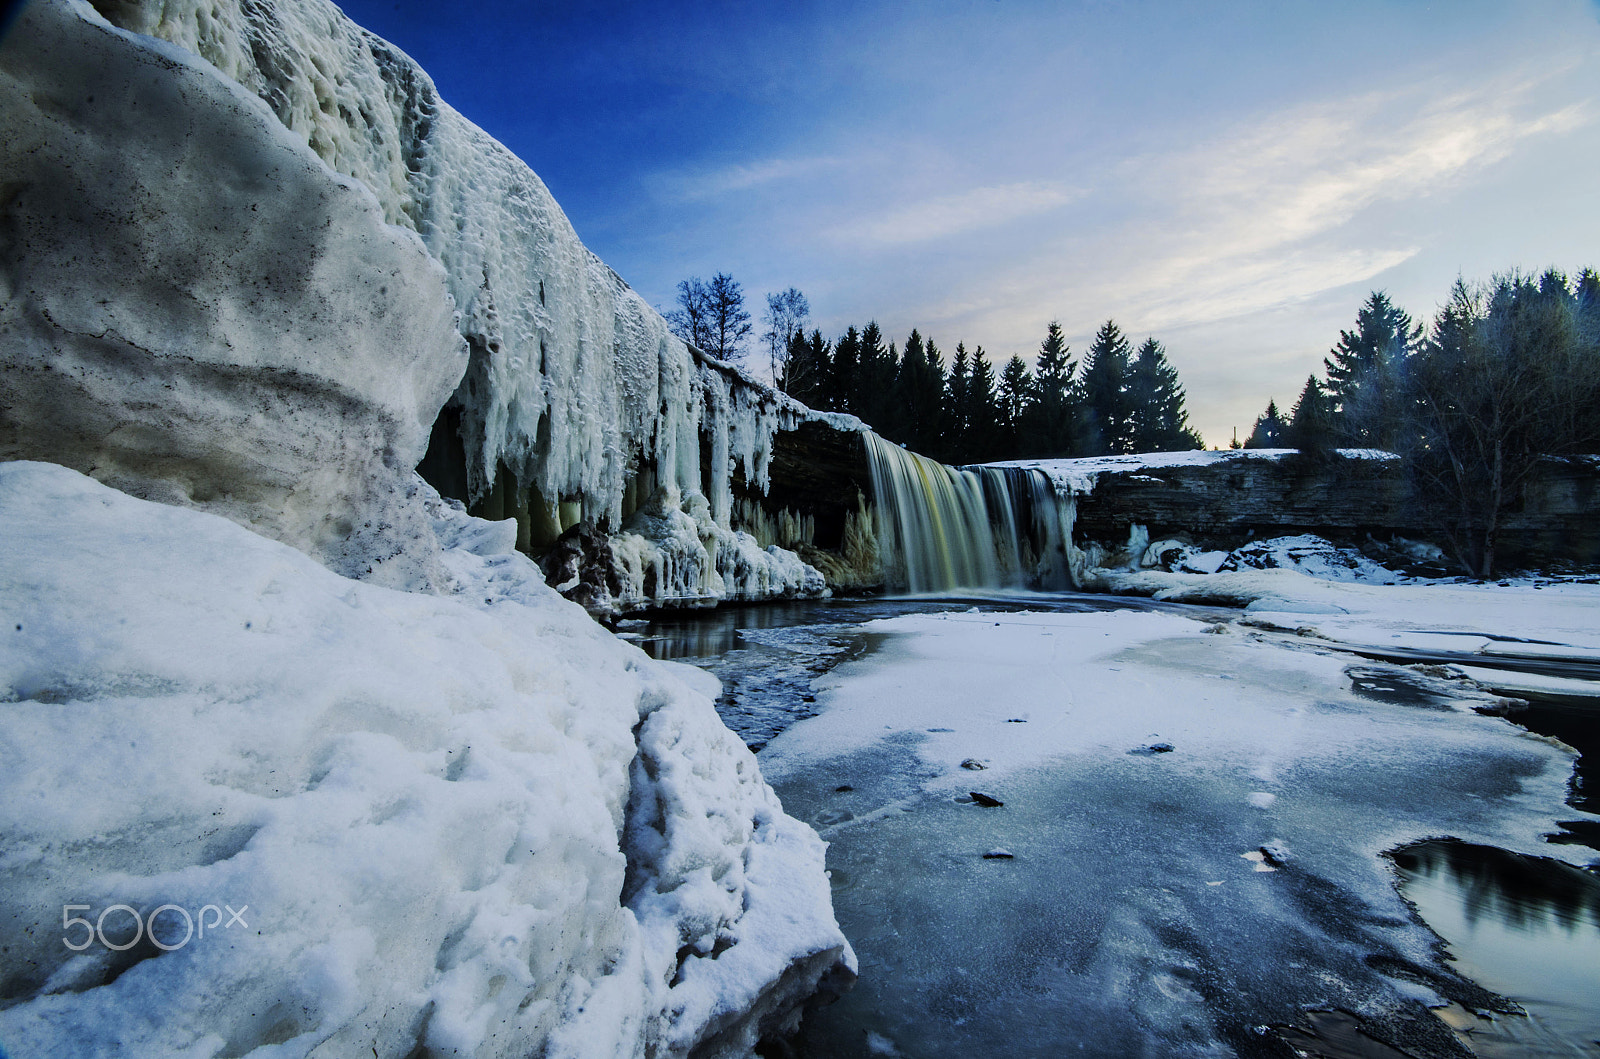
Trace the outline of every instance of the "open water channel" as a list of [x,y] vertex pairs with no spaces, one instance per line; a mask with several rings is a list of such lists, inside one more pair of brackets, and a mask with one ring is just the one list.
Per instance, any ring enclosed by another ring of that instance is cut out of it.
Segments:
[[[1600,874],[1463,837],[1491,835],[1543,766],[1567,761],[1502,720],[1451,708],[1434,683],[1351,656],[1342,687],[1288,699],[1259,726],[1294,724],[1319,751],[1279,764],[1283,802],[1263,793],[1260,765],[1248,776],[1193,736],[1172,752],[1082,755],[1008,773],[987,785],[1006,805],[987,812],[951,786],[949,771],[930,766],[926,741],[963,738],[953,727],[894,726],[883,738],[834,757],[779,769],[774,782],[789,812],[812,823],[828,841],[836,911],[861,960],[861,981],[842,1001],[809,1015],[794,1049],[803,1056],[1600,1056]],[[724,683],[719,712],[758,754],[791,727],[832,708],[852,678],[922,665],[895,635],[866,628],[875,619],[940,613],[972,620],[973,634],[1069,620],[1080,638],[1110,611],[1156,612],[1220,629],[1240,612],[1094,595],[1060,594],[820,601],[669,614],[623,623],[620,631],[654,656],[704,666]],[[1254,664],[1228,663],[1206,638],[1167,640],[1122,654],[1111,671],[1181,680],[1233,680],[1241,702],[1280,694],[1293,650],[1252,644]],[[1591,709],[1536,703],[1514,721],[1582,753],[1566,786],[1568,808],[1596,811],[1600,721]],[[1561,821],[1557,804],[1547,839],[1592,862],[1600,859],[1594,820]],[[1375,849],[1373,835],[1421,832],[1430,839]],[[1261,844],[1264,810],[1294,850]]]

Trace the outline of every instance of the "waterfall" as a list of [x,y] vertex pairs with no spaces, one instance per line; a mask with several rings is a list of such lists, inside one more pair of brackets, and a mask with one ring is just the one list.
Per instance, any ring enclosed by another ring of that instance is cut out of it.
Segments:
[[873,482],[879,551],[887,584],[915,594],[963,589],[1068,587],[1073,583],[1068,559],[1075,506],[1071,497],[1061,498],[1049,478],[1037,470],[1008,467],[953,468],[906,450],[869,431],[863,433]]

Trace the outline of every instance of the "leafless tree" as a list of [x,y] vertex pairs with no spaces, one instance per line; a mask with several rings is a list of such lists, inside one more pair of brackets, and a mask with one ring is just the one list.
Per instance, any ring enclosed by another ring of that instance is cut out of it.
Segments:
[[766,294],[766,310],[761,319],[767,328],[761,336],[767,349],[772,378],[775,386],[781,386],[790,374],[789,367],[791,343],[796,333],[802,331],[810,312],[807,300],[801,291],[792,286],[784,292]]
[[1600,441],[1600,351],[1595,339],[1591,307],[1581,295],[1592,274],[1581,276],[1578,293],[1569,289],[1566,278],[1551,270],[1537,281],[1522,275],[1499,276],[1485,288],[1457,281],[1423,348],[1407,360],[1405,445],[1415,481],[1461,562],[1476,576],[1491,578],[1504,514],[1519,498],[1530,473],[1542,458],[1591,451]]

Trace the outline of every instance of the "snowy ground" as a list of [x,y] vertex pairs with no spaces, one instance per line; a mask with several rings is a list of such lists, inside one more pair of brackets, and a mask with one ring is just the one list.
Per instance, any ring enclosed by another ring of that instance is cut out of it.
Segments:
[[[1449,1000],[1482,1011],[1495,1002],[1437,961],[1437,942],[1397,895],[1385,851],[1433,835],[1581,862],[1595,851],[1541,839],[1582,814],[1566,803],[1572,751],[1473,708],[1494,697],[1453,680],[1352,658],[1331,641],[1493,646],[1486,633],[1573,644],[1579,657],[1600,644],[1600,589],[1588,585],[1399,587],[1333,583],[1278,569],[1224,575],[1264,604],[1224,625],[1155,611],[1088,614],[954,612],[869,622],[880,646],[818,681],[817,714],[771,740],[760,759],[790,811],[814,824],[829,843],[836,909],[863,962],[857,989],[808,1023],[806,1055],[1280,1055],[1313,1008],[1354,1012],[1364,1029],[1415,1055],[1463,1054],[1455,1036],[1425,1009]],[[1005,803],[988,808],[969,800],[975,790]]]
[[15,1056],[400,1056],[418,1054],[590,1056],[683,1055],[711,1041],[736,1053],[808,993],[819,975],[852,958],[830,915],[819,840],[783,813],[752,757],[717,719],[704,672],[654,663],[553,593],[527,558],[509,551],[514,524],[477,521],[435,500],[430,509],[457,592],[449,597],[400,592],[339,577],[297,552],[214,515],[139,501],[53,464],[0,463],[0,965],[0,1053]]

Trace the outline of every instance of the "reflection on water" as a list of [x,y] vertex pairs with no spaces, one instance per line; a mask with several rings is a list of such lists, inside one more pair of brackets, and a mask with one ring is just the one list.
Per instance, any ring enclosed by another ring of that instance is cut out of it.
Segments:
[[1459,972],[1520,1004],[1580,1054],[1600,1055],[1600,876],[1547,859],[1526,857],[1495,848],[1450,841],[1431,841],[1394,852],[1402,894],[1415,905],[1423,920],[1445,940]]

